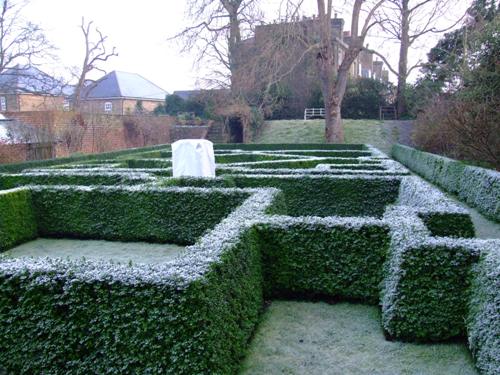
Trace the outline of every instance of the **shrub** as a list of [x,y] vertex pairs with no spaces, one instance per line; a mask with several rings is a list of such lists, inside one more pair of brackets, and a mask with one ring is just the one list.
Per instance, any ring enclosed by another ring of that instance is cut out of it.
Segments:
[[472,98],[448,98],[438,97],[426,106],[425,111],[419,113],[415,125],[415,143],[425,151],[449,156],[457,159],[474,161],[480,163],[486,163],[497,169],[500,169],[500,158],[498,154],[500,143],[498,135],[500,128],[497,108],[500,104],[499,99],[481,100],[476,100]]
[[420,175],[442,187],[449,192],[458,195],[460,199],[476,208],[486,216],[496,221],[500,221],[500,173],[479,167],[466,166],[460,162],[450,159],[416,150],[406,146],[398,145],[394,145],[392,151],[393,157]]
[[112,171],[87,171],[81,172],[73,170],[63,171],[57,171],[33,172],[18,174],[0,174],[0,189],[8,189],[20,186],[29,185],[131,185],[144,183],[152,181],[152,177],[148,174],[144,173],[128,173],[126,174]]
[[464,320],[467,313],[468,289],[470,285],[470,269],[478,257],[479,252],[472,240],[425,239],[426,228],[413,217],[411,211],[395,210],[385,215],[392,223],[392,235],[390,255],[384,269],[384,280],[381,291],[382,321],[385,332],[389,337],[414,341],[438,341],[465,334]]
[[141,241],[165,243],[191,244],[207,230],[213,227],[246,199],[248,194],[240,191],[208,190],[189,188],[148,188],[143,186],[139,189],[122,187],[113,188],[109,187],[36,187],[32,189],[33,199],[40,235],[52,237],[69,237],[126,241]]
[[397,198],[400,180],[396,178],[366,178],[358,177],[340,178],[320,176],[252,176],[232,175],[237,187],[274,187],[280,189],[284,194],[287,210],[281,214],[295,216],[382,216],[387,205],[393,203]]
[[0,253],[17,245],[37,237],[37,226],[32,205],[32,199],[30,191],[26,189],[15,189],[6,191],[0,191]]
[[245,226],[245,221],[258,219],[278,191],[246,191],[251,197],[196,244],[188,249],[183,257],[166,264],[128,266],[109,263],[73,262],[63,260],[29,259],[5,260],[0,263],[0,372],[15,373],[87,374],[92,373],[125,374],[137,373],[158,374],[187,374],[200,373],[235,374],[263,307],[262,275],[261,264],[255,231]]
[[169,145],[157,145],[140,148],[132,148],[116,151],[97,154],[81,155],[70,157],[61,158],[45,160],[30,161],[21,163],[7,164],[0,165],[0,173],[15,173],[26,169],[42,167],[46,167],[76,162],[89,161],[104,160],[128,154],[132,154],[155,150],[161,150],[170,147]]
[[260,151],[264,150],[268,151],[299,150],[316,150],[320,149],[325,150],[366,150],[366,146],[362,144],[320,144],[322,145],[314,144],[242,144],[238,143],[236,144],[218,144],[214,145],[214,150],[218,151],[221,150],[235,150]]
[[500,373],[500,253],[498,250],[498,245],[491,241],[490,249],[483,251],[480,262],[473,269],[473,280],[471,290],[471,297],[468,305],[469,309],[467,320],[468,338],[469,346],[476,361],[477,366],[485,375],[492,375]]
[[379,296],[379,285],[382,280],[382,270],[389,245],[389,232],[388,228],[374,221],[364,220],[311,220],[307,221],[287,220],[281,218],[269,224],[260,224],[258,230],[262,253],[266,296],[273,297],[307,296],[309,298],[316,296],[325,296],[346,298],[377,304]]

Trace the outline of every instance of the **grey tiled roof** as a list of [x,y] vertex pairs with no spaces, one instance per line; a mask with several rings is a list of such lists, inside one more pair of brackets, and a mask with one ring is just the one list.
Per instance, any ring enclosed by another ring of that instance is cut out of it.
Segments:
[[64,84],[63,82],[43,72],[39,69],[33,66],[27,66],[18,65],[7,69],[0,74],[0,93],[34,93],[39,94],[62,95],[68,96],[72,94],[73,88]]
[[159,100],[164,100],[168,93],[158,86],[138,74],[125,72],[113,71],[95,82],[86,87],[82,96],[85,99],[116,98],[133,98]]

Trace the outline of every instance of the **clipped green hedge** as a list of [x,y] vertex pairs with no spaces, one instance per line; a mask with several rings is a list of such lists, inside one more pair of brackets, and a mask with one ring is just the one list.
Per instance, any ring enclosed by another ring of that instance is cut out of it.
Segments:
[[150,158],[152,159],[129,159],[125,161],[127,167],[130,168],[168,168],[172,167],[172,163],[171,160],[163,159],[156,159]]
[[26,189],[17,189],[13,190],[0,192],[0,252],[5,251],[19,244],[33,239],[37,237],[37,225],[32,205],[32,199],[30,191]]
[[259,231],[264,271],[265,291],[268,297],[284,298],[297,295],[310,297],[319,296],[339,297],[377,304],[379,297],[379,285],[382,280],[382,272],[390,241],[389,228],[379,224],[364,224],[354,227],[344,224],[333,225],[301,223],[295,223],[284,227],[263,224],[259,226]]
[[5,164],[0,164],[0,173],[16,173],[26,169],[45,167],[71,163],[75,162],[92,161],[115,158],[119,156],[138,153],[153,150],[164,149],[170,147],[170,145],[155,145],[157,146],[152,146],[140,148],[133,148],[97,154],[91,154],[60,158],[43,160],[29,161],[21,163]]
[[455,237],[470,238],[476,237],[473,223],[469,214],[448,213],[430,213],[422,214],[418,215],[423,221],[433,236]]
[[374,216],[378,217],[382,216],[387,205],[395,202],[398,196],[400,180],[396,178],[392,179],[376,178],[344,178],[300,176],[295,177],[273,176],[260,177],[252,176],[233,175],[232,177],[237,187],[274,187],[283,191],[285,198],[287,211],[280,214],[294,216]]
[[471,297],[468,304],[469,310],[467,321],[468,336],[469,346],[476,361],[476,365],[484,375],[496,375],[500,373],[500,251],[498,247],[496,249],[483,252],[480,260],[477,265],[473,268],[473,280],[471,290]]
[[215,154],[215,162],[218,164],[232,163],[264,161],[290,159],[290,156],[273,155],[253,154]]
[[336,151],[330,151],[332,152],[324,151],[293,151],[287,152],[287,155],[307,156],[320,157],[333,157],[350,158],[367,157],[371,156],[371,151],[364,151],[338,150]]
[[84,174],[80,173],[59,173],[55,172],[53,173],[6,174],[0,174],[0,189],[9,189],[21,186],[30,185],[111,185],[132,185],[150,182],[147,176],[142,177],[136,175],[133,179],[127,174],[93,172]]
[[382,170],[386,169],[382,166],[376,165],[372,165],[358,164],[360,165],[346,167],[342,164],[338,164],[338,159],[325,158],[327,159],[305,160],[284,161],[278,162],[264,162],[253,164],[244,165],[244,167],[248,167],[254,169],[276,169],[280,168],[297,169],[302,169],[313,168],[320,164],[333,164],[332,168],[360,169],[361,170]]
[[269,151],[294,150],[367,150],[366,146],[363,144],[309,144],[305,143],[301,144],[275,144],[214,144],[214,150],[238,150],[261,151],[265,150]]
[[158,182],[157,186],[173,186],[184,187],[217,188],[232,188],[236,187],[234,180],[229,176],[224,176],[222,177],[211,178],[195,177],[166,178],[165,178]]
[[385,284],[383,292],[382,319],[387,336],[398,339],[413,341],[441,341],[465,334],[465,324],[464,320],[467,314],[468,291],[471,281],[469,276],[471,267],[477,260],[478,255],[468,247],[455,244],[435,243],[430,242],[419,245],[411,246],[396,250],[391,256],[391,265],[386,267]]
[[207,374],[235,374],[257,323],[263,304],[261,263],[254,232],[247,231],[240,242],[225,251],[203,276],[186,284],[171,278],[162,279],[160,271],[150,280],[148,268],[136,270],[145,275],[144,279],[128,278],[112,272],[104,276],[93,278],[95,270],[91,264],[61,263],[55,262],[45,270],[10,272],[4,268],[0,273],[0,372],[12,374],[169,374],[176,375]]
[[192,188],[176,189],[146,188],[136,189],[101,187],[81,188],[36,187],[32,189],[33,201],[40,235],[50,237],[69,237],[126,241],[140,241],[166,243],[191,244],[207,230],[213,227],[246,199],[249,194],[238,192],[227,192],[219,190],[202,191]]
[[495,171],[477,167],[468,166],[458,161],[440,156],[424,152],[405,146],[397,144],[392,147],[392,156],[397,160],[415,172],[451,193],[458,195],[459,198],[477,209],[486,216],[496,221],[500,221],[500,173]]

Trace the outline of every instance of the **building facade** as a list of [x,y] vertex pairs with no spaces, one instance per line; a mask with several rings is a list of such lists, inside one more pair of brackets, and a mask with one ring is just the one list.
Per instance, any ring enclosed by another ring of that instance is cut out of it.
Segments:
[[100,79],[87,85],[82,92],[81,101],[81,110],[84,112],[120,115],[124,115],[142,113],[151,113],[159,105],[164,103],[165,98],[168,93],[160,87],[136,73],[113,71]]

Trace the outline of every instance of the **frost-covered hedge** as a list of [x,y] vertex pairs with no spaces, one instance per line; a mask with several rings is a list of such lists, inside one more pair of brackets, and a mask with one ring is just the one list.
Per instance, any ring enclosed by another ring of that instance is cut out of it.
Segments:
[[344,165],[336,165],[338,160],[333,158],[316,158],[318,159],[302,160],[275,161],[255,163],[253,164],[241,164],[241,166],[245,166],[251,168],[267,169],[304,168],[302,169],[311,168],[315,168],[319,164],[333,164],[334,167],[340,168],[353,169],[378,170],[382,170],[385,168],[383,166],[366,164],[360,165],[350,165],[348,168]]
[[13,190],[0,191],[0,253],[17,245],[37,237],[37,225],[35,220],[35,216],[33,211],[31,194],[28,189],[11,189]]
[[150,168],[168,168],[172,167],[172,163],[171,160],[158,158],[160,159],[152,158],[148,158],[150,159],[128,159],[124,162],[128,168],[141,168],[145,169]]
[[271,151],[276,150],[286,152],[289,150],[315,150],[319,149],[330,150],[365,150],[368,148],[363,144],[309,144],[305,143],[301,144],[280,144],[218,144],[214,145],[214,150],[234,150],[257,151]]
[[248,162],[267,161],[272,160],[283,160],[294,158],[294,156],[282,155],[274,155],[262,153],[241,153],[223,154],[219,154],[215,153],[215,162],[219,164],[233,163]]
[[110,159],[125,155],[131,155],[151,150],[158,150],[170,147],[170,145],[158,145],[156,146],[151,146],[140,148],[133,148],[97,154],[92,154],[68,157],[43,160],[29,161],[21,163],[5,164],[0,165],[0,173],[16,173],[26,169],[46,167],[77,162],[94,161]]
[[429,238],[429,233],[422,222],[417,218],[414,209],[396,206],[383,217],[391,223],[391,241],[390,254],[385,267],[385,274],[381,292],[382,316],[383,327],[388,336],[399,339],[415,341],[438,341],[465,334],[464,320],[467,314],[468,291],[470,286],[470,269],[479,256],[479,250],[471,240],[442,238],[436,239]]
[[397,204],[412,207],[425,224],[427,228],[433,236],[454,237],[475,237],[475,231],[473,223],[469,214],[465,209],[449,199],[440,191],[420,178],[412,176],[402,178],[398,200]]
[[247,193],[237,190],[181,188],[159,188],[142,186],[132,187],[119,187],[35,186],[31,188],[40,236],[57,237],[69,237],[126,241],[168,242],[182,244],[191,244],[208,229],[212,228],[248,197]]
[[137,172],[120,173],[114,170],[104,171],[88,171],[90,170],[77,171],[73,168],[68,170],[61,170],[34,172],[28,172],[17,174],[0,174],[0,189],[9,189],[26,185],[119,185],[132,185],[150,182],[154,180],[149,174]]
[[399,178],[385,177],[372,177],[338,176],[333,177],[325,176],[284,175],[272,176],[231,175],[237,187],[245,188],[250,187],[272,187],[280,189],[284,194],[286,205],[286,212],[279,212],[284,215],[299,216],[382,216],[387,205],[396,201],[400,182]]
[[468,166],[458,161],[428,153],[419,151],[409,147],[400,145],[394,145],[392,149],[392,154],[394,158],[406,166],[420,175],[450,192],[457,195],[460,199],[476,208],[485,215],[494,220],[500,221],[500,173],[495,171],[477,167]]
[[467,323],[469,347],[476,360],[477,367],[486,375],[495,375],[500,373],[500,248],[498,242],[485,243],[488,248],[483,251],[479,262],[473,269],[473,278]]
[[72,262],[64,260],[32,259],[3,260],[0,264],[0,373],[55,374],[236,374],[248,342],[258,322],[263,303],[262,272],[255,231],[246,224],[259,218],[278,192],[270,189],[244,192],[251,197],[193,246],[189,247],[184,255],[170,262],[157,265],[124,265],[90,262]]
[[389,245],[389,228],[378,220],[330,218],[324,219],[294,219],[278,216],[258,226],[259,240],[262,253],[265,285],[265,291],[268,297],[306,296],[310,298],[317,296],[339,297],[377,304],[379,297],[379,285],[382,280],[382,271]]

